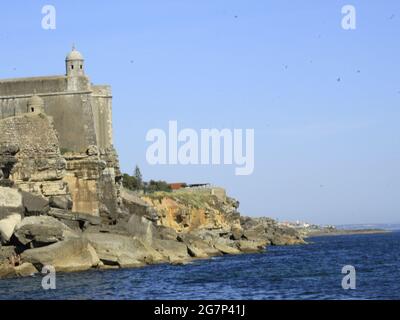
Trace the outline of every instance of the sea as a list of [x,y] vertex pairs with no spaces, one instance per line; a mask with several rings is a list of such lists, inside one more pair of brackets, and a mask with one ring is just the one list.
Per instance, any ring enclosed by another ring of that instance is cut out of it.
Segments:
[[308,238],[308,245],[268,247],[266,253],[232,256],[226,256],[203,260],[199,260],[187,265],[176,266],[164,264],[134,269],[94,271],[75,273],[56,273],[56,288],[45,290],[42,285],[42,274],[26,278],[0,280],[0,299],[24,300],[31,299],[56,300],[63,299],[102,300],[107,299],[140,300],[146,299],[157,300],[229,299],[239,300],[377,300],[400,299],[400,232],[380,234],[335,236]]

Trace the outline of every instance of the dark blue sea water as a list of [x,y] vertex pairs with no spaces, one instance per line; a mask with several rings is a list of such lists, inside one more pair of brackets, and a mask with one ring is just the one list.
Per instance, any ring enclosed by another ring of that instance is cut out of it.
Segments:
[[[266,253],[261,254],[232,256],[200,261],[184,266],[161,265],[129,270],[93,271],[69,274],[57,274],[56,290],[46,291],[41,288],[41,276],[30,278],[6,280],[0,280],[0,299],[400,299],[400,232],[387,234],[325,237],[312,238],[309,245],[282,247],[270,247]],[[343,275],[341,271],[344,265],[353,265],[356,269],[356,290],[343,290],[341,284]]]

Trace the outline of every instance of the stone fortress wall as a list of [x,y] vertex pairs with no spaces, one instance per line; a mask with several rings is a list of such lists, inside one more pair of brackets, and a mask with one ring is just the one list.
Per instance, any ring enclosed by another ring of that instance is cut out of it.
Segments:
[[[84,72],[84,60],[81,54],[74,49],[66,57],[66,74],[58,76],[24,78],[0,80],[0,132],[3,137],[0,142],[16,145],[20,151],[16,156],[19,161],[12,171],[11,178],[21,189],[48,197],[54,195],[54,187],[47,195],[44,189],[49,183],[53,186],[57,183],[61,187],[67,185],[60,193],[71,195],[73,202],[73,211],[110,217],[118,212],[120,177],[118,158],[113,147],[112,124],[112,95],[110,86],[104,85],[97,86],[92,84]],[[65,162],[57,176],[46,177],[46,172],[34,165],[37,158],[48,159],[54,156]],[[48,144],[49,136],[54,140]]]
[[78,74],[68,68],[72,57],[74,62],[83,66],[83,57],[74,49],[66,59],[67,75],[0,80],[0,119],[11,117],[28,112],[27,103],[30,97],[37,95],[43,99],[45,113],[53,118],[55,128],[59,134],[60,148],[71,151],[82,152],[89,145],[96,145],[100,148],[107,148],[112,146],[112,103],[111,88],[107,86],[96,86],[91,84],[89,77],[84,74],[84,67]]
[[11,178],[20,189],[24,191],[42,195],[47,197],[56,196],[64,196],[68,194],[67,185],[63,180],[65,174],[66,164],[65,159],[61,156],[59,151],[57,135],[49,118],[41,114],[30,113],[4,119],[0,121],[0,145],[15,146],[18,151],[15,156],[17,161],[12,170]]

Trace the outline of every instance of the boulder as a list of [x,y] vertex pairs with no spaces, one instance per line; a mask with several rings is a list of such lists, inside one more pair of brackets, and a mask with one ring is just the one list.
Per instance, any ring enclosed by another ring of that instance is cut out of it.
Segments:
[[146,202],[140,198],[138,194],[128,189],[122,188],[120,193],[123,205],[126,211],[133,215],[141,216],[145,216],[150,220],[158,219],[158,216]]
[[242,239],[243,235],[243,230],[240,226],[234,225],[231,229],[231,239],[234,240],[238,240]]
[[66,210],[54,208],[50,208],[48,215],[58,219],[73,229],[85,229],[91,226],[99,226],[102,222],[100,217],[88,214],[75,212],[71,212]]
[[269,238],[266,233],[266,229],[263,225],[259,224],[249,229],[245,230],[243,234],[245,239],[253,241],[256,241],[262,239],[267,239]]
[[25,262],[26,263],[21,264],[20,266],[14,267],[14,271],[17,277],[24,277],[31,276],[37,273],[38,273],[38,271],[33,265],[33,264]]
[[158,238],[162,240],[177,240],[178,235],[176,231],[172,228],[164,226],[155,226],[156,230],[154,237]]
[[44,215],[48,213],[49,209],[49,201],[45,198],[42,196],[33,194],[28,192],[23,191],[21,192],[22,196],[22,200],[25,213],[25,216],[31,216]]
[[66,272],[83,271],[98,266],[100,261],[96,253],[96,252],[87,240],[82,238],[72,238],[48,246],[24,251],[21,256],[23,262],[28,262],[34,265],[37,270],[41,270],[45,265],[53,266],[57,272]]
[[265,251],[265,249],[266,243],[262,241],[253,241],[245,240],[242,240],[238,241],[238,247],[241,252],[246,253],[256,253]]
[[16,227],[15,230],[15,235],[19,242],[24,245],[29,245],[36,247],[46,245],[65,240],[69,238],[76,238],[77,234],[64,224],[56,219],[52,217],[48,216],[32,216],[24,218]]
[[95,225],[90,225],[84,228],[84,232],[85,234],[92,233],[113,234],[126,236],[130,237],[134,236],[130,235],[126,229],[126,226],[119,223],[115,225],[112,225],[105,224],[93,226]]
[[164,261],[163,257],[157,252],[149,246],[145,244],[138,239],[128,236],[114,234],[100,233],[85,232],[83,236],[93,247],[97,253],[101,261],[106,265],[115,265],[121,267],[138,267],[147,264],[159,263]]
[[239,254],[242,252],[237,248],[237,244],[234,241],[230,240],[221,239],[215,243],[214,246],[214,247],[222,253],[225,254],[230,254],[234,255]]
[[68,210],[72,210],[73,204],[72,198],[68,195],[63,195],[65,196],[54,196],[50,197],[49,202],[50,207],[59,209]]
[[156,230],[152,222],[148,220],[144,217],[136,215],[132,215],[126,225],[126,229],[130,235],[137,237],[137,238],[146,243],[151,244],[153,236],[154,235]]
[[203,258],[215,256],[220,256],[223,254],[219,250],[214,247],[213,241],[206,241],[198,237],[197,235],[188,233],[189,234],[181,234],[178,236],[178,240],[186,245],[188,249],[188,253],[193,257],[199,258]]
[[209,257],[209,256],[206,252],[202,250],[198,247],[193,245],[187,245],[188,252],[191,257],[200,259],[204,259]]
[[14,213],[16,214],[11,214],[5,218],[0,220],[0,242],[3,243],[9,242],[11,238],[17,225],[21,222],[21,215],[18,213]]
[[5,187],[0,187],[0,220],[7,217],[10,214],[18,213],[22,214],[23,212],[22,200],[22,196],[18,190],[16,189]]
[[189,251],[188,253],[188,248],[184,243],[176,241],[170,240],[165,240],[153,239],[152,246],[167,259],[170,263],[182,263],[187,262],[190,258]]
[[9,264],[10,263],[3,263],[5,264],[0,263],[0,279],[8,278],[16,276],[14,267]]
[[0,246],[0,264],[7,262],[8,262],[10,257],[16,254],[16,248],[13,246]]
[[7,187],[12,187],[14,182],[9,179],[9,177],[11,172],[14,166],[17,162],[17,160],[15,156],[19,151],[19,147],[15,145],[5,144],[1,143],[0,146],[0,186]]

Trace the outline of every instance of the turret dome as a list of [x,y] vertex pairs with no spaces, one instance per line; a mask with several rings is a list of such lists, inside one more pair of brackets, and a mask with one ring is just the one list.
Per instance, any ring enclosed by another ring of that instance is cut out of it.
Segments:
[[78,51],[74,48],[73,48],[71,52],[67,55],[66,60],[66,61],[79,60],[84,60],[83,55]]
[[71,52],[67,55],[66,60],[66,75],[70,77],[80,76],[84,76],[84,60],[83,56],[80,52],[75,49],[74,45]]
[[44,112],[44,102],[42,98],[35,94],[30,98],[29,98],[27,103],[28,113],[37,113]]
[[28,106],[40,106],[44,105],[44,102],[42,98],[35,94],[36,95],[34,95],[30,98],[29,98],[28,102]]

